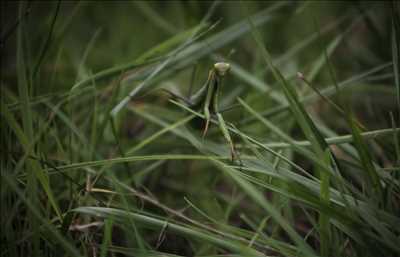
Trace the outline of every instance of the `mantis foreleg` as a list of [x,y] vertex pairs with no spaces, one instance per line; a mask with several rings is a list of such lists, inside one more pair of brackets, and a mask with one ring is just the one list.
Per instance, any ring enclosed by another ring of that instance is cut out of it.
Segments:
[[208,130],[210,119],[211,118],[210,111],[211,101],[213,101],[214,97],[215,89],[216,85],[215,84],[215,74],[212,72],[210,72],[208,80],[206,96],[203,108],[206,121],[205,126],[203,133],[203,138],[205,136]]
[[236,159],[237,159],[236,149],[235,148],[226,124],[224,120],[222,115],[220,113],[218,107],[218,99],[220,87],[219,83],[222,81],[218,80],[215,89],[215,91],[213,99],[213,108],[218,120],[218,124],[221,131],[223,135],[229,144],[231,153],[231,157],[232,161]]

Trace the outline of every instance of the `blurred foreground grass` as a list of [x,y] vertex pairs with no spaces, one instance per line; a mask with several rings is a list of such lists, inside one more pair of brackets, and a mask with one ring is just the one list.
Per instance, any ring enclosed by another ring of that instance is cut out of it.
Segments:
[[[399,75],[400,7],[398,2],[298,2],[202,1],[42,2],[2,2],[1,66],[1,256],[400,256],[400,224],[400,147],[399,138],[400,80]],[[188,97],[206,81],[208,71],[216,61],[230,62],[232,68],[223,85],[220,104],[241,158],[231,163],[229,149],[214,119],[207,137],[202,138],[203,114],[169,98],[160,89],[164,87]]]

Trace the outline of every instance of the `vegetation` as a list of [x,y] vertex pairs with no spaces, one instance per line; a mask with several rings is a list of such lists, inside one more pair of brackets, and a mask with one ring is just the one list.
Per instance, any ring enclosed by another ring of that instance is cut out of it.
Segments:
[[[31,1],[27,2],[2,2],[1,73],[1,256],[325,256],[400,256],[400,57],[400,2],[312,2],[190,1],[150,2],[146,1],[98,2]],[[221,84],[218,105],[223,118],[212,113],[207,135],[202,136],[208,113],[164,92],[170,91],[189,99],[207,80],[208,72],[216,62],[230,63],[230,69]]]

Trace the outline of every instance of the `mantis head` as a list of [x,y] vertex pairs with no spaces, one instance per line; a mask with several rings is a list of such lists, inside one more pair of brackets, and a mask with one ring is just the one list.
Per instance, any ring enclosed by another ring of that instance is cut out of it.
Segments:
[[214,64],[214,68],[218,75],[220,76],[224,76],[230,69],[230,64],[228,63],[222,62],[218,62]]

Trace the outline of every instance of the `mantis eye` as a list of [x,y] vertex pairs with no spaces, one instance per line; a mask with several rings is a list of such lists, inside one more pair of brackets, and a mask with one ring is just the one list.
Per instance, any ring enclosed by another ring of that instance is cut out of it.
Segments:
[[224,76],[230,69],[230,64],[228,63],[223,62],[219,62],[214,64],[214,68],[218,74],[220,76]]

